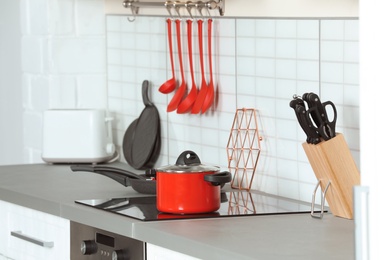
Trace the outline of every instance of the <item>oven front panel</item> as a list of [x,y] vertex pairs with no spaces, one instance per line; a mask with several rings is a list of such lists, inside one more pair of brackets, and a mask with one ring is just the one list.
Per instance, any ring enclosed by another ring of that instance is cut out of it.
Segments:
[[119,260],[130,259],[145,259],[145,247],[143,242],[127,237],[85,225],[74,222],[71,222],[71,229],[70,233],[71,237],[70,243],[71,251],[71,260],[93,260],[97,259],[102,260],[108,260],[115,259]]

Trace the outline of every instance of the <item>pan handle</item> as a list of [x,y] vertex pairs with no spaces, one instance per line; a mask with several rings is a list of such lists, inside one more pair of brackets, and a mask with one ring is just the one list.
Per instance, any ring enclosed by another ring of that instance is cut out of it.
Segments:
[[97,166],[97,167],[86,165],[71,165],[70,167],[73,172],[79,171],[83,171],[96,173],[110,178],[118,182],[124,186],[126,187],[131,186],[131,181],[135,179],[146,179],[135,174],[121,169],[110,167],[106,167],[102,166],[102,167]]
[[224,172],[219,172],[212,174],[208,174],[204,176],[204,180],[211,183],[214,186],[218,186],[225,183],[230,182],[232,178],[231,173],[227,171],[222,171]]

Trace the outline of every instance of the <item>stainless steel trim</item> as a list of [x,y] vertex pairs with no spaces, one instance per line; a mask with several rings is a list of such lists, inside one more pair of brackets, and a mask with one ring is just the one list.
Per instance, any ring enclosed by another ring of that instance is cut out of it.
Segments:
[[319,180],[316,186],[312,195],[311,211],[311,215],[313,218],[317,218],[322,219],[324,214],[324,209],[326,194],[331,183],[330,180],[327,184],[324,191],[322,192],[321,190],[321,211],[318,216],[314,214],[315,200],[316,195],[318,187],[320,186],[321,180]]
[[11,231],[10,235],[18,238],[32,243],[43,247],[50,248],[54,247],[54,242],[50,242],[44,241],[41,240],[24,234],[20,231]]

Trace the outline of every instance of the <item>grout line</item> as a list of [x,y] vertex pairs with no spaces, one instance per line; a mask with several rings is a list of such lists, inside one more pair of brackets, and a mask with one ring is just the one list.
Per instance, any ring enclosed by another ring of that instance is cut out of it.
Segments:
[[318,56],[319,55],[318,59],[319,61],[319,80],[318,78],[319,82],[319,96],[321,96],[322,89],[322,85],[321,80],[322,82],[321,75],[321,62],[322,64],[321,55],[321,26],[322,22],[320,19],[318,23],[319,31],[319,36],[318,34],[319,43],[318,41],[319,47],[319,52]]

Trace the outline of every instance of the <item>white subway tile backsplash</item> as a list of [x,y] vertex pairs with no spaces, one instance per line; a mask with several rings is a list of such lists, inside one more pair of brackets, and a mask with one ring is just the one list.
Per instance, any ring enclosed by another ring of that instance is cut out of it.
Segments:
[[[255,35],[256,29],[256,24],[250,19],[238,19],[240,20],[236,20],[236,36],[239,37],[252,37]],[[221,22],[222,24],[222,21]]]
[[294,199],[299,199],[299,182],[295,181],[278,178],[278,193],[280,196],[287,197]]
[[345,20],[344,23],[345,29],[344,40],[351,41],[359,41],[359,21],[357,20]]
[[304,61],[298,60],[297,63],[297,76],[296,74],[297,79],[301,80],[314,81],[318,81],[319,79],[319,63],[316,61]]
[[357,42],[345,42],[344,45],[344,61],[347,62],[351,62],[358,63],[359,61],[359,43]]
[[275,57],[278,58],[296,59],[297,55],[297,41],[294,39],[278,39],[276,40],[275,53]]
[[[74,11],[75,9],[75,0],[59,0],[57,1],[47,1],[48,5],[49,13],[49,32],[54,35],[71,35],[75,33],[75,18],[76,16]],[[47,9],[41,7],[41,12],[38,8],[34,11],[30,10],[29,13],[39,15],[43,11],[44,13]],[[36,4],[31,0],[30,1],[31,6]]]
[[297,66],[297,61],[295,60],[284,60],[280,59],[275,61],[275,74],[276,78],[287,79],[294,79],[296,78]]
[[320,85],[318,81],[303,81],[297,80],[297,91],[293,94],[297,94],[302,95],[303,93],[312,92],[319,93],[319,89],[320,89],[319,85]]
[[321,62],[320,68],[321,80],[321,81],[329,83],[343,83],[344,79],[343,70],[344,72],[344,67],[343,63],[327,62]]
[[42,143],[42,136],[40,132],[41,126],[43,122],[43,117],[41,112],[40,111],[34,112],[30,111],[24,113],[23,118],[24,125],[23,130],[23,138],[25,141],[25,146],[29,147],[31,149],[38,149],[41,147]]
[[[214,69],[214,72],[228,76],[229,75],[234,75],[236,71],[236,61],[235,57],[227,56],[223,56],[218,59],[218,62],[218,63],[214,65],[216,66],[218,65],[217,69]],[[217,61],[215,58],[213,62]]]
[[256,47],[255,49],[256,43],[254,38],[238,38],[237,41],[237,55],[240,56],[254,56],[256,51]]
[[320,31],[321,39],[326,40],[343,40],[344,38],[344,20],[324,20],[320,21]]
[[[106,77],[102,75],[82,75],[77,77],[77,108],[100,108],[105,109],[106,107],[107,94],[106,93]],[[90,98],[92,94],[93,98]]]
[[296,84],[297,84],[295,80],[289,80],[281,79],[277,79],[275,82],[275,87],[274,85],[275,93],[275,98],[280,99],[284,99],[289,98],[292,96],[288,93],[296,93]]
[[344,83],[349,84],[353,84],[358,85],[359,83],[359,64],[351,64],[347,63],[345,64],[344,65]]
[[50,107],[49,102],[49,97],[50,81],[48,77],[47,76],[43,76],[39,75],[41,76],[28,76],[29,78],[29,92],[30,94],[28,96],[30,100],[29,101],[30,106],[28,108],[36,111],[40,111],[42,112]]
[[[337,130],[345,131],[346,136],[351,133],[353,143],[359,136],[358,99],[358,38],[357,33],[358,21],[351,20],[301,19],[213,19],[213,49],[214,79],[217,101],[207,113],[200,115],[166,113],[166,106],[174,94],[164,95],[158,92],[158,87],[171,76],[166,34],[166,23],[164,17],[138,17],[135,23],[129,23],[125,16],[107,16],[108,105],[110,110],[114,110],[122,122],[114,125],[119,141],[125,129],[143,108],[140,90],[141,83],[145,78],[152,82],[151,96],[158,108],[162,122],[162,157],[158,163],[163,165],[174,162],[179,154],[186,149],[194,150],[204,163],[218,164],[223,168],[227,167],[226,147],[236,108],[256,108],[258,112],[259,129],[263,137],[261,157],[252,188],[288,197],[310,201],[312,192],[317,181],[302,147],[302,143],[306,141],[306,135],[299,126],[294,112],[289,105],[293,94],[301,95],[306,92],[314,92],[319,93],[323,101],[332,100],[338,108]],[[196,23],[193,29],[194,64],[198,88],[200,84],[199,54]],[[186,29],[183,22],[181,29],[187,83],[190,83],[187,53]],[[203,28],[203,40],[205,53],[206,79],[209,81],[207,51],[207,21]],[[180,76],[177,57],[176,37],[174,40],[176,76],[180,84]],[[347,119],[347,114],[357,115]],[[358,151],[358,146],[353,146],[354,151]]]
[[76,34],[81,35],[103,35],[105,32],[105,18],[101,15],[100,10],[104,10],[105,6],[104,1],[83,0],[76,0],[75,3],[75,28]]
[[278,160],[277,168],[278,172],[278,177],[283,179],[290,180],[299,180],[299,171],[298,166],[296,161],[290,160],[289,160],[282,159]]
[[[23,4],[29,5],[24,8],[21,9],[29,10],[29,14],[25,13],[26,17],[23,20],[23,22],[27,22],[29,24],[25,27],[29,29],[28,30],[27,34],[38,35],[47,35],[48,31],[49,14],[48,9],[48,3],[51,1],[43,0],[37,0],[33,2],[35,3],[30,3],[26,2]],[[44,9],[44,11],[41,10]]]
[[236,69],[238,75],[252,76],[256,76],[259,66],[256,62],[256,59],[252,57],[237,57],[236,61],[237,63]]
[[267,38],[271,38],[275,37],[275,24],[276,20],[272,19],[260,19],[254,21],[256,28],[256,37]]
[[295,20],[276,20],[275,32],[275,36],[278,38],[296,38],[297,36],[297,21]]
[[322,83],[321,88],[321,93],[322,99],[323,101],[330,100],[337,106],[344,104],[344,85],[342,84],[326,83]]
[[321,46],[321,60],[326,61],[331,61],[342,62],[344,58],[344,45],[342,41],[322,41]]
[[53,62],[52,71],[56,73],[104,73],[106,68],[106,61],[104,56],[100,55],[105,49],[105,40],[103,37],[99,38],[82,38],[84,39],[70,37],[72,38],[57,38],[52,40],[52,58]]
[[271,97],[275,97],[275,79],[271,78],[256,77],[255,80],[256,92],[255,92],[257,96]]
[[319,44],[318,40],[297,40],[297,51],[296,49],[298,59],[311,60],[319,60],[319,47],[318,49]]
[[[267,77],[271,78],[275,77],[276,71],[276,63],[274,59],[268,58],[257,58],[255,61],[255,73],[253,74],[248,74],[246,75],[253,76]],[[249,65],[252,66],[252,65],[253,64]],[[243,66],[245,65],[240,65]]]
[[76,77],[72,76],[51,76],[50,79],[50,108],[77,108],[77,81]]
[[23,59],[22,60],[22,71],[29,73],[43,73],[46,68],[47,70],[48,64],[48,50],[47,39],[45,38],[33,36],[22,36],[21,49]]
[[343,99],[342,103],[346,105],[347,106],[352,106],[359,107],[360,99],[360,94],[359,87],[356,85],[351,85],[345,84],[343,87]]
[[255,55],[258,57],[275,57],[275,39],[267,38],[256,38],[256,51]]
[[238,86],[240,90],[239,91],[240,94],[249,95],[256,93],[256,89],[257,87],[255,83],[256,82],[256,78],[248,76],[238,76],[237,79],[237,86]]
[[319,37],[319,21],[317,20],[297,20],[297,38],[302,39],[318,39]]

